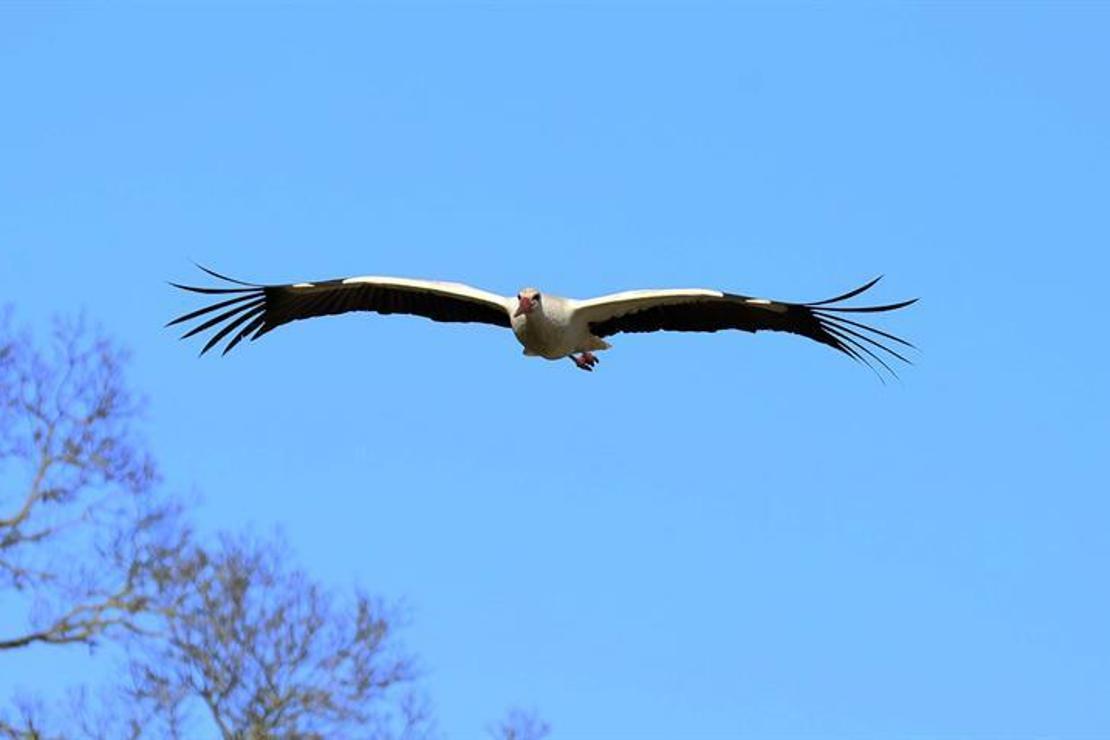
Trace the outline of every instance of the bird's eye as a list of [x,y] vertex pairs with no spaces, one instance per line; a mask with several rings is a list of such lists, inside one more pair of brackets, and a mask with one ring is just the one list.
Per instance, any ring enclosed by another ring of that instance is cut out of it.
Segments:
[[538,301],[540,300],[541,296],[539,293],[536,293],[533,298],[533,300]]

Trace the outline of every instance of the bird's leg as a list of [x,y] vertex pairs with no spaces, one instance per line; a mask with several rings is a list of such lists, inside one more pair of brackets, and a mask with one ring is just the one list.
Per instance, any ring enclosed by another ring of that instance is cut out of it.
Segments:
[[578,368],[587,371],[592,372],[595,365],[599,363],[599,359],[592,352],[586,351],[577,356],[573,355],[569,356],[575,363]]
[[568,359],[570,359],[575,363],[578,368],[589,372],[593,372],[593,368],[583,359],[578,356],[572,354],[568,355]]

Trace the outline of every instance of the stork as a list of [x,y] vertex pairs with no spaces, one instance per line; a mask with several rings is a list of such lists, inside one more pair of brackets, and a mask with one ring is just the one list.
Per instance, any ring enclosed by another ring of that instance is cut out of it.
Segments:
[[411,314],[442,322],[478,322],[511,329],[523,348],[523,354],[553,360],[570,359],[580,369],[592,372],[599,361],[595,353],[612,347],[605,339],[615,334],[663,331],[712,332],[728,329],[756,332],[764,330],[790,332],[832,347],[878,372],[878,366],[895,375],[888,361],[910,362],[894,345],[913,347],[908,341],[845,315],[890,312],[913,304],[917,298],[883,305],[847,306],[842,303],[872,288],[882,276],[837,297],[811,303],[792,303],[707,289],[663,289],[626,291],[583,300],[561,297],[528,287],[509,297],[460,283],[396,277],[366,276],[263,286],[230,278],[198,265],[202,271],[224,283],[218,287],[201,287],[170,283],[181,290],[220,297],[216,302],[173,319],[167,327],[205,317],[180,338],[187,338],[209,330],[213,332],[201,350],[202,355],[226,339],[224,355],[248,337],[253,341],[284,324],[297,320],[356,311]]

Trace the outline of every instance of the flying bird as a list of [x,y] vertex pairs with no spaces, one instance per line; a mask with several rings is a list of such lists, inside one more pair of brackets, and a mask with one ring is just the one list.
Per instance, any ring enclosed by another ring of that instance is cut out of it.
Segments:
[[593,353],[612,347],[605,339],[615,334],[663,331],[714,332],[727,329],[790,332],[832,347],[878,372],[880,366],[894,376],[890,361],[910,362],[895,346],[914,347],[903,339],[845,315],[890,312],[913,304],[915,299],[882,305],[846,306],[842,303],[872,288],[881,276],[849,292],[814,303],[791,303],[706,289],[666,289],[626,291],[583,300],[562,297],[525,287],[514,296],[504,296],[459,283],[394,277],[366,276],[278,285],[259,285],[230,278],[198,265],[206,273],[224,283],[218,287],[199,287],[170,283],[181,290],[220,297],[218,301],[169,321],[167,327],[204,318],[180,338],[184,339],[211,330],[202,355],[225,340],[224,355],[248,337],[253,341],[280,326],[297,320],[356,311],[411,314],[442,322],[478,322],[511,329],[527,355],[553,360],[571,359],[578,368],[592,372],[600,359]]

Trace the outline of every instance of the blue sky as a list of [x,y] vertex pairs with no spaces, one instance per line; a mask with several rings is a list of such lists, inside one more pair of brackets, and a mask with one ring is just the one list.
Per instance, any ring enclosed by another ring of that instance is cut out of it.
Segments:
[[[40,327],[52,313],[84,310],[134,351],[132,381],[150,396],[149,435],[172,489],[204,498],[196,517],[206,529],[282,529],[308,570],[340,588],[355,582],[409,606],[408,646],[420,655],[442,730],[471,738],[509,705],[537,706],[561,738],[1107,737],[1110,733],[1108,422],[1105,284],[1110,186],[1110,12],[1100,4],[775,6],[457,8],[140,6],[25,3],[0,7],[0,300]],[[705,286],[799,301],[828,297],[885,272],[877,298],[923,300],[884,324],[920,345],[919,363],[887,387],[841,355],[794,337],[737,334],[620,336],[595,374],[524,357],[509,333],[362,314],[292,325],[224,358],[203,358],[161,324],[197,303],[163,282],[197,280],[190,258],[251,281],[287,282],[372,273],[462,280],[507,294],[526,284],[573,297],[636,287]],[[0,688],[57,684],[58,653],[41,651],[10,664]]]

